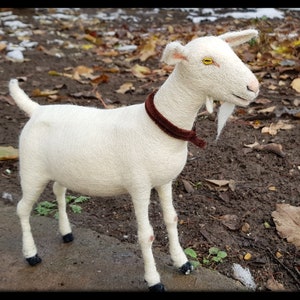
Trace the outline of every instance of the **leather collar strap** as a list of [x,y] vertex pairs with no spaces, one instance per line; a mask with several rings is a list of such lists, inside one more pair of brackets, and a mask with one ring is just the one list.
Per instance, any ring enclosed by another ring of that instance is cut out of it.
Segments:
[[156,123],[158,127],[170,136],[179,139],[191,142],[195,145],[201,148],[205,147],[206,143],[205,141],[197,137],[195,130],[190,130],[182,129],[176,126],[166,119],[156,108],[154,104],[154,96],[157,91],[157,90],[153,92],[147,97],[147,98],[145,102],[145,107],[148,114],[151,119]]

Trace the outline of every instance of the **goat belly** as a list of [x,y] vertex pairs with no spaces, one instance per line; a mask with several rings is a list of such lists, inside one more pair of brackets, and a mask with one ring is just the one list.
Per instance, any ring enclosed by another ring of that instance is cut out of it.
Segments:
[[143,127],[143,121],[137,115],[139,107],[135,107],[125,110],[109,110],[115,113],[107,114],[108,110],[102,111],[94,108],[85,108],[67,105],[45,106],[38,109],[25,126],[20,137],[20,156],[21,172],[29,172],[47,181],[54,180],[69,189],[79,193],[98,196],[111,196],[126,193],[134,186],[154,186],[166,183],[174,179],[182,170],[186,161],[186,146],[175,152],[170,152],[170,146],[165,147],[161,140],[152,142],[148,140],[149,135],[139,129]]

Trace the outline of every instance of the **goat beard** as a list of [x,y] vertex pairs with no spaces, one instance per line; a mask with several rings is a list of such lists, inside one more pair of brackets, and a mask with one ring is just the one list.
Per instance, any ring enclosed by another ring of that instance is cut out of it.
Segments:
[[235,106],[234,104],[228,102],[224,102],[219,108],[218,114],[218,118],[217,135],[216,140],[218,140],[223,128],[225,125],[228,119],[232,114],[234,110]]

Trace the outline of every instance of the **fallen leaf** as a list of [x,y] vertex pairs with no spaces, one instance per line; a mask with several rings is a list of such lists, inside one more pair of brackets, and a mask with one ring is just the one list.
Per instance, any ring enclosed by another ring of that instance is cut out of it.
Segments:
[[38,89],[34,89],[31,94],[32,97],[46,97],[50,95],[54,95],[58,93],[58,91],[56,90],[47,90],[49,89],[42,90]]
[[100,74],[102,75],[92,78],[91,77],[91,81],[92,83],[97,85],[101,83],[105,83],[109,82],[109,76],[108,76],[105,74]]
[[90,44],[85,44],[81,46],[81,49],[86,50],[88,50],[95,47],[94,45]]
[[209,179],[205,179],[205,180],[218,186],[225,186],[229,184],[229,180],[217,180]]
[[94,37],[94,36],[90,34],[86,34],[84,37],[84,39],[94,44],[99,46],[99,45],[103,44],[102,39],[98,37]]
[[275,110],[276,106],[272,106],[270,107],[269,107],[265,109],[258,110],[258,113],[266,113],[273,112]]
[[254,121],[250,121],[249,123],[254,129],[258,129],[262,127],[263,127],[263,126],[260,120],[256,120]]
[[273,136],[277,134],[277,131],[275,127],[271,124],[270,126],[266,126],[262,128],[261,133],[265,134],[269,134]]
[[229,187],[233,192],[235,189],[235,181],[233,180],[218,180],[208,179],[204,179],[208,182],[211,183],[217,187],[219,189],[217,190],[222,190],[224,191],[228,189],[227,187]]
[[276,135],[279,130],[288,130],[294,128],[294,125],[288,123],[282,120],[279,120],[278,123],[271,123],[269,127],[267,126],[262,128],[261,132],[263,133],[267,133],[273,136]]
[[4,50],[7,46],[8,45],[4,42],[0,42],[0,51]]
[[15,101],[13,99],[10,95],[6,96],[0,95],[0,101],[4,101],[12,105],[15,105]]
[[254,100],[255,103],[260,104],[267,104],[273,101],[269,100],[271,99],[265,98],[256,98],[258,99]]
[[94,70],[91,68],[81,65],[74,68],[73,73],[73,78],[80,81],[82,77],[90,79],[93,79],[94,77],[92,74]]
[[241,221],[239,217],[237,215],[233,214],[227,214],[219,217],[218,218],[222,223],[224,225],[231,230],[238,230],[241,226]]
[[143,62],[147,60],[148,58],[153,56],[156,55],[156,50],[157,37],[155,36],[151,36],[149,40],[145,41],[147,42],[143,44],[140,51],[141,57],[140,55],[140,60]]
[[292,81],[291,86],[291,87],[299,93],[300,93],[300,78],[296,78]]
[[127,82],[123,84],[122,84],[118,90],[115,91],[118,93],[124,94],[129,91],[134,91],[135,88],[134,87],[132,82]]
[[51,70],[47,73],[51,76],[62,76],[70,78],[72,78],[72,75],[71,74],[58,72],[54,70]]
[[261,145],[256,141],[255,143],[251,144],[244,144],[245,147],[247,147],[251,148],[255,150],[259,150],[263,151],[272,152],[280,156],[281,157],[285,157],[285,153],[282,150],[282,145],[280,144],[274,143],[270,143],[265,145]]
[[140,64],[135,64],[131,69],[132,72],[134,76],[135,76],[139,78],[143,78],[147,75],[151,74],[151,70],[147,67],[139,65]]
[[300,234],[299,236],[300,228],[300,207],[292,206],[289,204],[282,203],[284,204],[276,204],[276,210],[271,213],[279,235],[284,238],[289,242],[294,244],[299,251],[300,249]]
[[11,146],[0,146],[0,160],[13,160],[18,159],[18,150]]
[[272,90],[276,90],[277,88],[278,87],[272,84],[268,86],[268,89]]
[[187,193],[193,193],[194,191],[194,189],[191,183],[188,181],[184,179],[182,179],[182,181],[184,185],[184,187]]
[[274,278],[269,278],[271,279],[268,279],[266,284],[266,288],[272,291],[284,291],[285,289],[283,285],[275,280]]
[[250,144],[244,144],[244,146],[249,148],[253,148],[256,149],[254,148],[261,145],[256,141],[254,143]]
[[39,50],[43,52],[48,55],[53,56],[60,58],[65,57],[65,55],[59,48],[53,47],[51,49],[47,49],[41,45],[40,45],[36,48]]

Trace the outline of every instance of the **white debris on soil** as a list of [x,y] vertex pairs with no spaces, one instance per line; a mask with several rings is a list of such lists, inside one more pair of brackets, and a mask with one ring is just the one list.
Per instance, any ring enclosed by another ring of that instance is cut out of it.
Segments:
[[2,198],[11,201],[9,202],[13,202],[13,198],[12,194],[5,192],[2,193]]
[[19,28],[27,28],[29,25],[17,20],[15,21],[8,21],[4,22],[4,26],[10,27],[13,31]]
[[252,290],[254,290],[256,289],[256,285],[249,269],[248,268],[244,268],[239,264],[234,263],[232,268],[233,270],[233,274],[234,278],[238,280],[247,287]]
[[24,57],[22,51],[18,50],[15,50],[11,51],[6,54],[6,58],[15,62],[22,62],[24,61]]
[[[84,13],[80,14],[80,8],[55,8],[52,13],[43,8],[36,8],[35,11],[46,12],[36,16],[32,16],[35,20],[44,24],[51,24],[55,20],[71,21],[75,22],[77,20],[86,21],[95,19],[104,20],[110,20],[120,19],[125,20],[130,19],[132,23],[138,24],[141,18],[147,15],[155,14],[164,9],[165,8],[140,8],[138,15],[130,15],[123,9],[119,8],[114,11],[108,12],[102,11],[100,7],[93,16]],[[244,9],[238,8],[231,8],[225,15],[222,8],[171,8],[174,10],[188,11],[187,19],[192,21],[194,23],[198,23],[205,20],[215,21],[217,18],[232,17],[237,19],[242,18],[261,18],[265,17],[270,18],[284,18],[284,11],[274,8],[248,8]],[[0,12],[0,36],[7,34],[18,37],[24,41],[19,45],[27,48],[26,49],[37,46],[37,42],[27,40],[19,37],[28,37],[33,35],[31,28],[33,28],[33,24],[26,24],[18,20],[19,16],[14,15],[12,11]],[[17,49],[12,50],[7,48],[7,52],[6,57],[15,62],[23,62],[24,60],[23,54]],[[121,45],[118,50],[121,51],[135,51],[137,47],[136,45]],[[111,32],[111,34],[115,34],[115,32]]]

